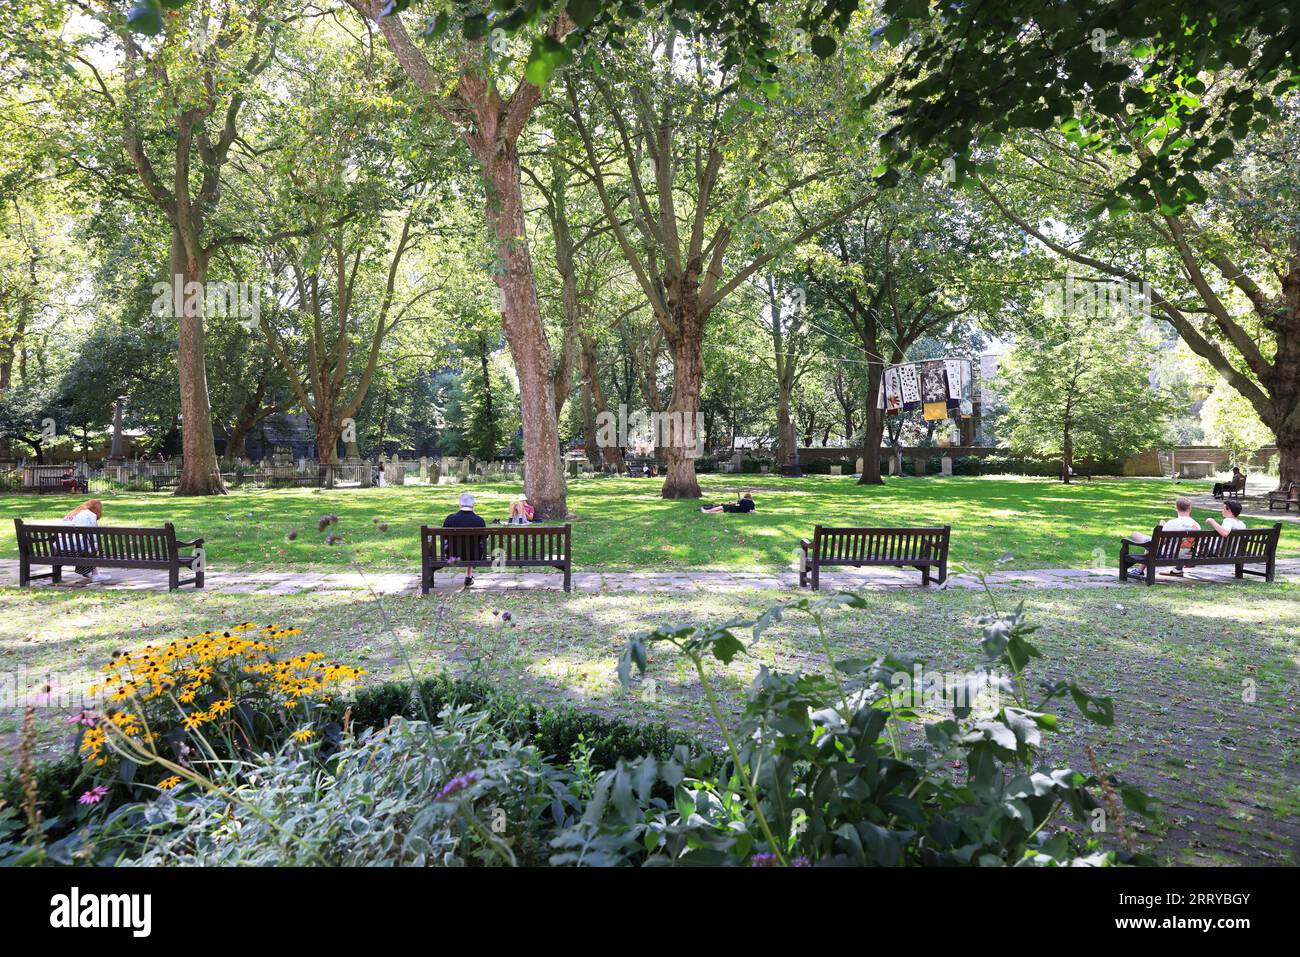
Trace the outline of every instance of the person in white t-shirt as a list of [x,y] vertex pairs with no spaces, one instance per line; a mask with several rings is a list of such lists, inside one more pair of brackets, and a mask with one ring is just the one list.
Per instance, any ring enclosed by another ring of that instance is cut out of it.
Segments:
[[[1192,506],[1191,501],[1181,497],[1175,501],[1176,518],[1158,523],[1166,531],[1199,531],[1201,527],[1197,521],[1191,516]],[[1129,575],[1133,577],[1145,577],[1145,563],[1139,562],[1130,568]],[[1144,533],[1138,532],[1128,536],[1132,541],[1140,543],[1149,542],[1151,537]],[[1182,566],[1178,566],[1173,570],[1164,574],[1180,577],[1184,574]]]
[[1208,524],[1222,536],[1226,537],[1234,530],[1245,530],[1247,526],[1240,520],[1241,502],[1234,500],[1227,500],[1223,502],[1222,509],[1223,522],[1221,523],[1212,517],[1208,519]]
[[[85,502],[73,509],[63,517],[63,522],[80,527],[95,527],[102,518],[102,501],[93,499]],[[112,580],[112,575],[95,570],[93,566],[75,566],[76,572],[94,582],[106,582]],[[93,543],[82,543],[74,539],[74,549],[82,554],[93,555]],[[76,538],[85,538],[84,535]]]

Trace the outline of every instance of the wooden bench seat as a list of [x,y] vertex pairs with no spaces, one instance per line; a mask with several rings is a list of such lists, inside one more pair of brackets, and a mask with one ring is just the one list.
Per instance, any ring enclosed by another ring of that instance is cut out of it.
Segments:
[[[184,584],[194,584],[196,588],[204,588],[203,539],[179,540],[171,522],[159,528],[100,526],[85,527],[62,523],[36,524],[14,519],[20,562],[20,586],[27,586],[33,580],[48,578],[57,583],[62,581],[62,569],[66,566],[76,567],[167,570],[169,591],[173,591]],[[33,575],[30,568],[34,565],[50,566],[50,572]],[[194,577],[182,581],[179,574],[182,568],[193,571]],[[181,548],[193,549],[189,554],[182,554]]]
[[179,478],[178,475],[172,474],[170,475],[155,475],[151,477],[152,486],[154,491],[159,491],[165,488],[172,488],[177,487]]
[[483,528],[421,526],[421,592],[427,595],[433,587],[435,571],[446,568],[461,569],[473,567],[498,570],[510,567],[553,567],[563,572],[563,589],[571,592],[571,524],[561,525],[490,525]]
[[[1276,522],[1273,526],[1232,531],[1226,537],[1214,529],[1167,531],[1159,526],[1154,529],[1150,542],[1140,542],[1127,538],[1121,541],[1119,576],[1121,581],[1130,580],[1129,569],[1139,563],[1144,565],[1143,579],[1148,586],[1156,583],[1156,568],[1219,565],[1235,565],[1235,578],[1241,578],[1246,574],[1262,577],[1270,583],[1274,578],[1277,545],[1280,537],[1281,524]],[[1246,569],[1246,565],[1263,565],[1263,570]]]
[[801,539],[800,586],[819,590],[820,568],[835,565],[858,567],[884,566],[917,569],[922,573],[922,585],[929,585],[932,571],[938,583],[946,581],[950,526],[908,528],[832,527],[816,525],[812,539]]
[[1300,485],[1291,482],[1286,491],[1276,490],[1268,494],[1269,509],[1287,511],[1294,505],[1300,513]]

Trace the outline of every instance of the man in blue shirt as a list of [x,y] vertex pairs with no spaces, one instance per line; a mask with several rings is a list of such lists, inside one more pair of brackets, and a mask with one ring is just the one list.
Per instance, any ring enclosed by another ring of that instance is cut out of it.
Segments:
[[[444,553],[447,557],[455,557],[467,563],[464,586],[472,586],[473,580],[474,563],[483,562],[484,556],[485,538],[465,539],[457,537],[445,539],[443,543]],[[475,499],[473,495],[467,492],[459,497],[459,510],[450,514],[444,519],[443,527],[463,528],[486,527],[486,521],[474,512]]]

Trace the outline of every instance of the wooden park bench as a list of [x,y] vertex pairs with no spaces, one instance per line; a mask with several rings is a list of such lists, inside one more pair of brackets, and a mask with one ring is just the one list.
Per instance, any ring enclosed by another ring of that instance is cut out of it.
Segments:
[[811,590],[819,590],[819,574],[822,567],[836,565],[859,567],[870,566],[912,567],[922,572],[922,585],[929,585],[932,570],[940,584],[946,581],[950,526],[918,528],[831,527],[816,525],[812,540],[801,539],[800,587],[808,587],[811,576]]
[[1292,482],[1285,491],[1279,490],[1268,493],[1269,511],[1279,509],[1285,512],[1290,510],[1293,504],[1300,513],[1300,485]]
[[434,585],[434,575],[437,570],[447,568],[488,567],[494,570],[510,567],[553,567],[563,572],[563,589],[571,592],[571,524],[560,525],[491,525],[479,528],[421,526],[421,549],[422,563],[421,594],[428,594]]
[[152,487],[155,492],[159,491],[165,488],[172,488],[177,487],[179,478],[178,474],[167,474],[165,475],[155,475],[151,477]]
[[1243,471],[1241,475],[1234,478],[1232,482],[1222,489],[1223,498],[1229,498],[1244,499],[1246,490],[1246,473]]
[[72,492],[84,494],[88,494],[88,481],[82,477],[74,477],[66,479],[59,475],[49,475],[43,474],[37,476],[37,487],[38,493],[68,493]]
[[[203,539],[179,540],[171,522],[159,528],[94,526],[86,527],[60,523],[36,524],[14,519],[20,562],[20,586],[26,586],[34,579],[49,578],[55,583],[62,582],[63,566],[81,567],[167,570],[169,592],[185,584],[194,584],[196,588],[204,588]],[[52,571],[36,575],[31,573],[31,565],[49,565]],[[195,577],[182,581],[179,577],[182,568],[193,571]],[[181,548],[194,549],[188,554],[181,554]]]
[[[1274,579],[1276,552],[1282,524],[1276,523],[1270,527],[1235,530],[1225,537],[1213,529],[1168,531],[1157,525],[1149,542],[1139,542],[1128,538],[1122,539],[1119,566],[1120,581],[1129,580],[1129,568],[1140,563],[1144,565],[1144,580],[1147,585],[1154,585],[1157,567],[1220,565],[1235,565],[1235,578],[1242,578],[1244,574],[1259,576],[1270,582]],[[1249,570],[1244,566],[1263,564],[1263,571]],[[1141,549],[1141,554],[1134,555],[1132,549]]]

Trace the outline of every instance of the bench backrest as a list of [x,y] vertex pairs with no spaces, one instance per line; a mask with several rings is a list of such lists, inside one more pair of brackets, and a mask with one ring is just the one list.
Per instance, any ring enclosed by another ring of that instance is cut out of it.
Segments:
[[98,559],[114,562],[153,562],[169,565],[177,551],[175,530],[171,522],[160,528],[99,526],[84,527],[67,524],[31,524],[15,518],[15,526],[20,553],[30,559],[41,560],[63,557],[73,558],[93,556]]
[[928,560],[933,561],[946,559],[951,526],[934,527],[904,528],[832,527],[817,525],[814,534],[814,553],[820,563],[867,561],[892,562],[906,562],[910,560]]
[[1153,533],[1149,548],[1153,558],[1169,560],[1177,559],[1254,558],[1262,559],[1275,551],[1282,526],[1278,523],[1271,527],[1234,530],[1227,536],[1223,536],[1213,529],[1185,531],[1170,531],[1157,527]]
[[422,560],[429,558],[439,561],[454,559],[466,561],[490,561],[499,556],[510,563],[565,561],[570,554],[571,524],[558,525],[508,525],[462,528],[421,526],[421,548]]

